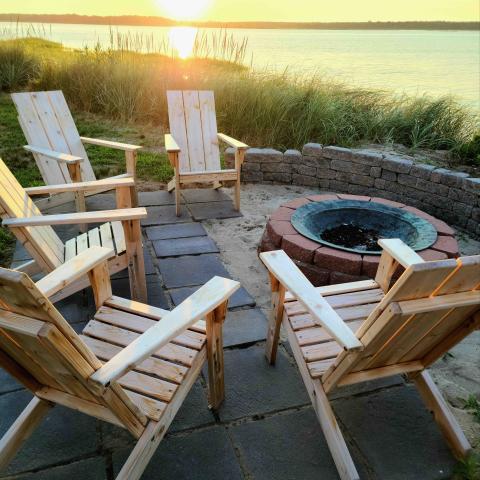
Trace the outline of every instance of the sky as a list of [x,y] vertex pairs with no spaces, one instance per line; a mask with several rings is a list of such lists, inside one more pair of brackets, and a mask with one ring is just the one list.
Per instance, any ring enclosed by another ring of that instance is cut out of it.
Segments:
[[159,16],[180,19],[192,19],[222,21],[310,21],[326,22],[337,21],[390,21],[423,20],[480,21],[480,0],[474,0],[135,0],[81,0],[0,0],[0,13],[74,13],[88,15],[136,15]]

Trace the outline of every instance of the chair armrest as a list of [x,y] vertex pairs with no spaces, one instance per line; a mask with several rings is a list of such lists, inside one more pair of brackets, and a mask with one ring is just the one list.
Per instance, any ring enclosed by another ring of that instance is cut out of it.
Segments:
[[413,264],[424,263],[424,259],[421,257],[412,249],[401,240],[399,239],[381,239],[377,242],[382,248],[384,252],[386,252],[401,265],[405,268],[407,268]]
[[36,285],[47,297],[50,297],[71,283],[81,278],[94,268],[115,255],[114,249],[96,246],[92,246],[63,264],[37,282]]
[[233,138],[222,133],[218,133],[217,135],[220,140],[221,140],[230,146],[233,147],[238,150],[244,150],[249,148],[250,147],[246,144]]
[[142,146],[140,146],[112,141],[107,140],[97,139],[86,137],[80,137],[81,141],[86,144],[101,146],[125,151],[134,151],[138,150],[142,148]]
[[23,148],[27,151],[51,158],[61,163],[74,164],[79,162],[83,162],[84,158],[80,157],[51,150],[32,146],[30,145],[25,145]]
[[108,187],[112,189],[119,187],[135,187],[135,181],[133,177],[123,177],[121,178],[110,178],[94,181],[73,183],[35,187],[25,188],[25,190],[29,196],[41,195],[64,192],[71,192],[84,191],[82,192],[94,191]]
[[65,214],[45,215],[21,218],[6,219],[2,222],[4,226],[11,228],[34,226],[59,225],[101,223],[118,221],[139,220],[147,217],[147,210],[143,208],[135,208],[115,210],[109,210],[93,212],[81,212]]
[[228,299],[240,286],[238,282],[217,276],[213,278],[164,317],[155,325],[150,328],[106,363],[90,377],[90,381],[103,388],[119,378],[176,337]]
[[181,150],[174,138],[171,134],[165,134],[165,147],[168,153],[180,152]]
[[335,311],[328,303],[318,292],[283,250],[264,252],[259,255],[261,259],[271,273],[307,310],[317,324],[321,326],[346,350],[355,350],[364,348],[362,344],[352,331]]

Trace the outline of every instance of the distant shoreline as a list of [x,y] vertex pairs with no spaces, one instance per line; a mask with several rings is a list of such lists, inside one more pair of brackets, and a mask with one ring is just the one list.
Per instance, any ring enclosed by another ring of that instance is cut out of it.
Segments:
[[163,27],[180,26],[192,26],[204,28],[233,28],[256,29],[300,29],[333,30],[459,30],[480,31],[480,22],[420,21],[386,22],[260,22],[179,22],[166,18],[155,16],[94,16],[70,14],[24,14],[9,13],[0,15],[0,21],[4,22],[39,23],[51,23],[100,25],[121,26],[159,26]]

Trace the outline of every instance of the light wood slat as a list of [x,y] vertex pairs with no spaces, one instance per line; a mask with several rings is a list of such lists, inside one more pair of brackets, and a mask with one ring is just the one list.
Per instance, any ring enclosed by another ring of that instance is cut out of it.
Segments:
[[109,140],[93,138],[81,136],[81,139],[83,143],[105,147],[113,149],[122,150],[126,152],[134,152],[142,148],[142,146],[123,143]]
[[[375,303],[378,304],[382,299],[384,295],[383,291],[380,289],[373,289],[371,290],[363,291],[352,293],[343,294],[324,297],[325,301],[333,308],[336,310],[340,308],[344,308],[349,307]],[[289,316],[293,316],[306,313],[306,310],[299,301],[293,301],[285,304],[285,310]]]
[[171,134],[166,134],[165,137],[165,148],[167,152],[180,152],[180,148]]
[[245,150],[249,148],[250,147],[246,144],[223,133],[218,133],[218,138],[224,142],[228,145],[238,150]]
[[117,254],[117,255],[125,251],[126,251],[126,247],[124,230],[121,222],[118,222],[114,221],[116,222],[111,222],[111,225],[115,242],[115,246]]
[[100,224],[99,230],[100,228],[100,238],[101,244],[103,247],[110,248],[114,250],[115,250],[112,233],[112,228],[110,223],[106,223],[101,225]]
[[[135,370],[143,373],[152,374],[171,382],[179,384],[185,376],[188,370],[186,367],[161,359],[150,357],[135,367]],[[81,335],[81,338],[97,357],[103,361],[108,361],[121,351],[121,347],[109,343],[92,337]]]
[[[31,97],[31,92],[25,93],[15,93],[11,95],[13,101],[16,107],[27,142],[31,145],[45,148],[52,149],[52,145],[49,140],[39,118]],[[58,184],[69,183],[69,176],[65,178],[65,173],[61,168],[59,163],[54,160],[38,155],[34,155],[37,163],[42,173],[45,183],[50,184]]]
[[334,362],[335,358],[331,358],[325,359],[323,360],[315,361],[307,363],[308,370],[312,378],[318,378],[322,376]]
[[[87,335],[124,347],[133,342],[140,334],[133,332],[100,322],[92,320],[85,327],[83,334]],[[197,351],[192,349],[171,343],[169,343],[153,354],[153,356],[184,365],[191,366]]]
[[201,127],[203,138],[203,143],[205,159],[205,167],[207,171],[212,170],[221,170],[219,147],[217,133],[217,125],[215,108],[214,95],[212,91],[199,91],[198,94],[199,98],[201,122]]
[[[140,316],[103,306],[96,313],[94,317],[96,320],[139,333],[143,333],[158,323],[157,321]],[[174,343],[198,350],[202,348],[206,340],[206,335],[193,331],[187,330],[175,338]]]
[[[346,322],[354,320],[365,320],[374,309],[378,303],[373,304],[368,304],[350,307],[336,309],[336,313]],[[316,326],[316,325],[310,314],[301,314],[290,317],[289,318],[292,328],[295,331]]]
[[65,261],[68,261],[77,255],[76,246],[76,238],[72,238],[65,243]]
[[91,165],[86,151],[80,138],[80,136],[72,116],[63,94],[61,91],[50,91],[48,93],[49,99],[56,116],[57,120],[61,127],[64,138],[72,154],[80,157],[86,160],[80,166],[83,181],[92,181],[96,180],[95,174]]
[[147,417],[155,421],[159,421],[167,405],[166,403],[140,394],[129,390],[125,388],[125,392],[134,404],[138,405],[138,406]]
[[76,237],[77,249],[77,254],[79,254],[88,249],[88,233],[83,233]]
[[186,130],[190,163],[190,171],[200,171],[202,172],[206,170],[205,161],[201,124],[200,107],[198,93],[197,91],[183,91],[183,98]]
[[142,394],[167,402],[171,400],[178,386],[178,385],[164,380],[158,379],[148,375],[134,371],[130,371],[120,378],[118,379],[118,383],[123,387],[136,392]]
[[170,132],[174,137],[176,142],[180,148],[179,154],[178,152],[180,169],[181,172],[187,172],[191,170],[185,121],[185,116],[183,102],[183,96],[181,91],[167,91],[168,112]]
[[424,369],[424,365],[419,361],[412,361],[414,362],[409,362],[385,366],[352,373],[345,375],[339,383],[339,386],[343,386],[363,382],[395,375],[405,374],[420,371]]
[[[374,289],[378,289],[379,285],[373,280],[361,280],[363,281],[350,282],[341,284],[320,286],[315,288],[318,293],[324,297],[348,293],[352,293],[362,291]],[[285,302],[289,302],[296,300],[292,293],[287,291],[285,297]]]
[[[315,344],[333,340],[333,338],[324,328],[320,327],[314,327],[305,329],[295,332],[297,338],[300,346],[312,345]],[[348,322],[346,324],[354,333],[363,322],[363,320],[358,321],[354,321]]]
[[480,255],[458,258],[457,260],[458,267],[434,293],[435,296],[472,290],[480,290]]
[[383,251],[386,252],[393,258],[401,265],[405,268],[407,268],[412,265],[424,262],[423,258],[401,240],[399,239],[381,239],[377,242],[382,248]]
[[343,349],[335,342],[325,342],[325,343],[307,346],[301,348],[302,353],[306,362],[311,362],[331,358],[335,358]]
[[89,247],[96,246],[101,246],[100,236],[100,232],[98,227],[88,231],[88,239]]

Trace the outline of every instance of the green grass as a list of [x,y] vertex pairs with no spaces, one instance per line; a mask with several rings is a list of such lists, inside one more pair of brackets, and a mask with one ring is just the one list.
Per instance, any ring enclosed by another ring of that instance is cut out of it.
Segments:
[[480,456],[476,454],[470,454],[467,458],[458,462],[455,468],[454,473],[452,480],[480,480]]
[[480,423],[480,403],[478,399],[477,399],[475,395],[471,394],[465,402],[465,404],[464,408],[472,413],[472,414],[476,420],[476,421]]

